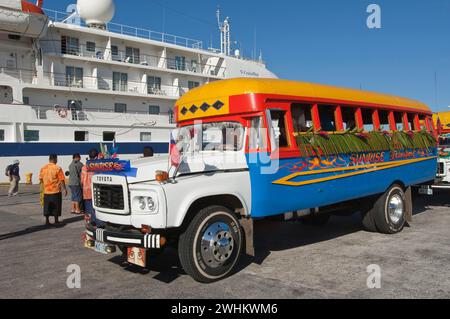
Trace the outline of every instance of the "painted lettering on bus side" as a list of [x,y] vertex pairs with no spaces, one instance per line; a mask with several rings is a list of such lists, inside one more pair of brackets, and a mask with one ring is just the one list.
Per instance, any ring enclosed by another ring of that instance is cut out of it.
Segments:
[[359,165],[376,163],[380,163],[385,161],[385,152],[376,152],[374,153],[356,154],[352,154],[350,157],[350,165],[356,166]]

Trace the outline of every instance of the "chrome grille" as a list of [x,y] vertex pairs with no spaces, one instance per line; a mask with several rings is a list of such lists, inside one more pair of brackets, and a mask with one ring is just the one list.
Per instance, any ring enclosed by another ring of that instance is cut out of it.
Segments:
[[123,187],[120,185],[112,185],[98,184],[94,184],[93,187],[94,202],[96,207],[117,210],[124,210],[124,198]]

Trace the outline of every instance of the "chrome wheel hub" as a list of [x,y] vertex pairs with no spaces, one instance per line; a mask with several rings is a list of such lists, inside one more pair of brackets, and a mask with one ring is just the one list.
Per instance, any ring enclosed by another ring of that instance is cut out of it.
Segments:
[[222,222],[218,222],[209,226],[205,231],[202,236],[201,247],[201,254],[203,259],[208,267],[215,268],[219,267],[230,258],[233,252],[234,248],[234,241],[228,225]]
[[401,219],[404,213],[404,204],[403,200],[401,196],[397,194],[394,194],[389,200],[388,207],[388,211],[389,217],[393,223],[397,224]]

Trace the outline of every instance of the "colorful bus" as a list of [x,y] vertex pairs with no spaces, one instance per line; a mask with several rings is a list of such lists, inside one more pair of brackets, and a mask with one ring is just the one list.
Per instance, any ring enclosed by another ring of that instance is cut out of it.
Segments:
[[[314,224],[325,223],[332,214],[362,212],[364,227],[369,231],[391,234],[400,232],[412,217],[411,186],[431,181],[435,178],[437,167],[437,145],[431,110],[424,104],[413,100],[365,91],[281,80],[257,79],[234,79],[214,82],[188,92],[176,103],[177,134],[173,134],[170,158],[143,159],[132,162],[129,170],[117,173],[95,175],[93,179],[94,206],[99,219],[107,224],[103,229],[87,223],[87,246],[97,246],[100,251],[109,245],[117,245],[127,256],[129,262],[142,264],[147,252],[160,249],[165,245],[172,245],[178,248],[180,261],[185,271],[198,281],[209,282],[220,279],[231,273],[243,251],[253,255],[253,220],[270,217],[303,218]],[[174,167],[167,172],[169,161]],[[142,259],[137,263],[136,256]]]

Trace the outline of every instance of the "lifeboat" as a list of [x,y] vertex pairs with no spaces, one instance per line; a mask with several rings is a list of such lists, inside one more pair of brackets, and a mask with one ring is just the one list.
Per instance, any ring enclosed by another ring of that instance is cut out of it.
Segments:
[[0,3],[0,32],[38,38],[42,37],[46,33],[48,25],[48,18],[45,14],[42,8],[43,0],[39,0],[36,4],[31,3],[27,1],[15,0],[2,0]]

